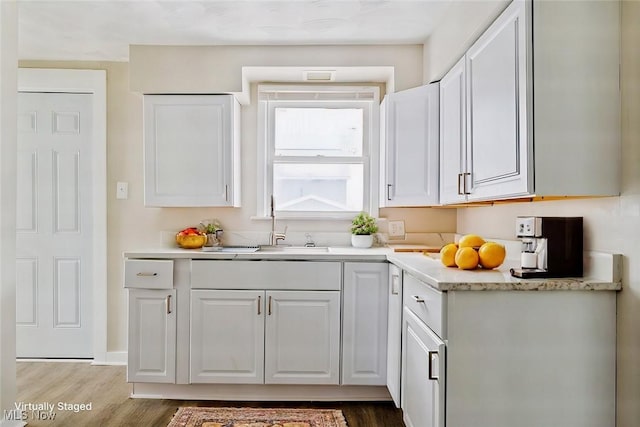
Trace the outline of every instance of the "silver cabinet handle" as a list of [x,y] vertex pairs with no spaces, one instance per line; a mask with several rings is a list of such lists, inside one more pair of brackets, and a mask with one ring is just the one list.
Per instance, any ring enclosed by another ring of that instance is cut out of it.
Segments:
[[417,296],[413,296],[413,297],[415,301],[415,302],[420,303],[424,303],[425,301],[425,300],[421,298],[422,297],[415,295]]
[[157,274],[159,273],[151,272],[138,272],[136,275],[140,277],[151,277],[159,275]]
[[268,315],[271,315],[272,313],[272,296],[269,296],[268,301]]
[[391,290],[391,294],[396,295],[400,294],[399,293],[399,275],[394,274],[393,276],[392,274]]
[[392,200],[391,194],[391,190],[392,184],[387,184],[387,200]]
[[258,296],[258,301],[257,314],[260,315],[261,315],[261,296]]
[[224,195],[225,201],[229,201],[229,184],[225,185]]
[[467,173],[462,174],[463,176],[463,193],[464,195],[468,195],[472,193],[468,192],[467,185],[467,176],[471,177],[471,173],[465,172]]
[[462,192],[461,185],[461,178],[463,175],[462,173],[458,173],[457,178],[457,194],[459,195],[463,195],[464,193]]
[[166,304],[167,314],[171,314],[172,313],[171,306],[171,295],[168,295],[166,298]]
[[433,363],[432,365],[433,357],[434,355],[438,355],[438,351],[428,351],[428,379],[431,380],[439,380],[439,378],[433,375]]

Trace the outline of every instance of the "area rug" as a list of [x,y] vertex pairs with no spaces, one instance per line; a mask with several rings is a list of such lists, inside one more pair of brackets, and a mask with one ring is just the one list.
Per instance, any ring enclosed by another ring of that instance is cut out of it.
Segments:
[[172,420],[167,427],[348,427],[341,410],[327,409],[299,409],[277,408],[270,409],[260,408],[219,408],[197,407],[183,407],[178,409]]

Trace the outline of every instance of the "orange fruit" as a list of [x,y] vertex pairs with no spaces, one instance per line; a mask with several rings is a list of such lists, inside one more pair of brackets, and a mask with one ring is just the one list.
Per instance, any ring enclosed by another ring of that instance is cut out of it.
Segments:
[[461,237],[458,243],[459,248],[467,247],[478,248],[482,246],[485,242],[485,240],[479,236],[474,234],[468,234]]
[[455,259],[455,255],[458,249],[458,245],[451,243],[442,247],[440,251],[441,262],[448,267],[456,267]]
[[479,261],[479,257],[478,253],[474,248],[470,247],[461,247],[456,251],[455,258],[455,262],[458,268],[468,270],[477,268]]
[[495,242],[487,242],[482,245],[478,251],[480,265],[486,269],[492,269],[497,267],[502,264],[504,260],[506,255],[506,251],[504,246]]

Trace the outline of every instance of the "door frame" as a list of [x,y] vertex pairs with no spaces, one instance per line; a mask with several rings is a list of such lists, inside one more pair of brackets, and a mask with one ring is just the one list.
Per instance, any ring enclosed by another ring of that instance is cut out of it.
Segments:
[[107,219],[106,116],[107,111],[106,86],[106,70],[52,69],[18,68],[18,92],[88,93],[92,95],[92,104],[93,126],[91,139],[92,143],[91,157],[92,179],[91,185],[93,201],[92,254],[93,302],[92,306],[93,316],[93,364],[107,364]]

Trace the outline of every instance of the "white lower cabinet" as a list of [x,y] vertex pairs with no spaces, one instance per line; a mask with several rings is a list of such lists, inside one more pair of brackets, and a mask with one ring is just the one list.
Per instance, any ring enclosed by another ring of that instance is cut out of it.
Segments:
[[176,375],[176,316],[175,305],[176,293],[174,289],[159,290],[137,289],[129,289],[129,315],[128,356],[127,381],[132,382],[163,383],[174,383]]
[[339,384],[340,338],[340,291],[267,291],[266,296],[265,353],[265,384]]
[[387,351],[387,315],[388,263],[346,262],[344,266],[343,313],[342,385],[386,385]]
[[401,352],[402,344],[401,340],[402,334],[402,271],[396,266],[390,263],[389,267],[388,294],[388,304],[387,345],[387,387],[395,405],[399,408],[401,403],[400,399],[401,395]]
[[191,383],[237,383],[262,384],[264,377],[264,291],[244,290],[191,290],[191,330],[190,375]]
[[340,321],[340,291],[279,291],[235,290],[191,290],[190,383],[301,384],[338,384],[339,375]]
[[404,318],[403,325],[402,390],[402,405],[404,422],[409,427],[443,427],[445,416],[444,408],[445,398],[445,343],[416,316],[412,311],[405,307],[403,314]]

